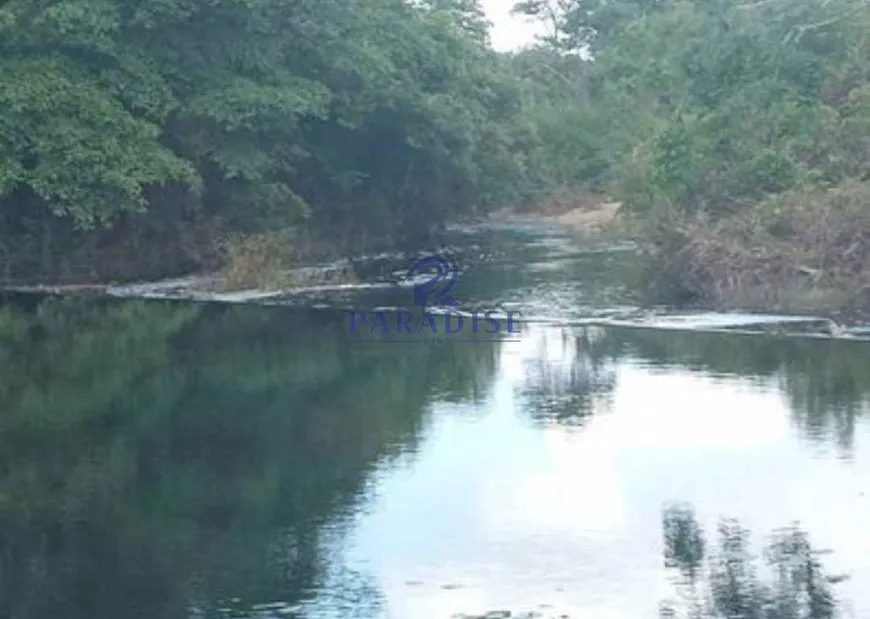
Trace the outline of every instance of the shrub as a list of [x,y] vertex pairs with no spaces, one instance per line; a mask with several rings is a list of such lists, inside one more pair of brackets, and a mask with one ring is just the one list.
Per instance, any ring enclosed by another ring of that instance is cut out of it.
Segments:
[[291,284],[289,269],[292,263],[293,235],[291,231],[280,231],[230,237],[224,244],[226,258],[222,274],[223,285],[234,289],[243,288],[259,288],[284,287]]
[[689,217],[660,213],[649,219],[653,258],[649,280],[658,296],[677,301],[692,300],[707,304],[747,307],[766,307],[784,310],[818,309],[821,303],[831,309],[858,309],[870,302],[870,183],[850,181],[830,189],[795,190],[768,198],[752,209],[748,209],[731,216],[714,220],[702,213]]

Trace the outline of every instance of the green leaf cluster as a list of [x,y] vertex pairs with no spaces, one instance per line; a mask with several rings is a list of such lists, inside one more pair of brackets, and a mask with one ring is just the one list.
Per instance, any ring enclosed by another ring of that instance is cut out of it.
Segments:
[[59,0],[49,2],[10,0],[0,10],[0,208],[8,221],[61,216],[84,228],[111,225],[128,214],[146,211],[165,218],[180,194],[193,199],[201,216],[218,217],[235,230],[252,231],[297,224],[307,215],[316,227],[339,239],[343,233],[393,239],[407,233],[424,233],[448,217],[515,198],[521,187],[523,164],[514,129],[520,108],[520,87],[487,44],[487,25],[477,0],[435,0],[411,3],[400,0]]

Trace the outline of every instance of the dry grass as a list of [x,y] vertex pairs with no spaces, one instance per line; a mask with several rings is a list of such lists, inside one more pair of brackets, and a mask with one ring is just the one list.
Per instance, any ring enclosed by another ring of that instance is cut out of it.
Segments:
[[233,237],[224,241],[225,265],[221,273],[223,283],[226,288],[235,290],[281,288],[290,286],[292,282],[288,274],[293,259],[293,235],[286,230],[259,234]]
[[683,296],[722,306],[760,308],[795,311],[857,309],[870,308],[870,184],[853,182],[832,189],[789,193],[774,197],[740,214],[715,221],[700,215],[687,219],[672,215],[661,219],[651,235],[657,247],[653,277],[654,285],[667,295]]
[[522,213],[550,217],[557,217],[571,212],[594,211],[599,209],[602,204],[609,201],[603,194],[574,187],[561,187],[553,190],[544,197],[522,206],[518,211]]
[[553,219],[569,228],[583,232],[600,232],[612,224],[616,219],[621,205],[616,202],[604,202],[592,207],[586,205],[572,209],[557,216]]
[[[513,208],[495,212],[489,215],[490,220],[505,221],[540,221],[560,224],[567,230],[582,235],[599,235],[614,230],[621,204],[611,200],[604,194],[576,188],[559,188],[541,199],[518,208]],[[620,232],[619,236],[625,236]]]

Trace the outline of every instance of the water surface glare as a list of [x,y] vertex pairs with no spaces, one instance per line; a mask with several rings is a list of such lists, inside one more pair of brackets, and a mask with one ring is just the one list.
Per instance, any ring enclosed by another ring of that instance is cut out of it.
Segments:
[[[703,369],[629,353],[607,361],[590,361],[589,332],[530,326],[520,343],[507,343],[500,352],[499,370],[482,402],[463,405],[432,401],[425,433],[413,454],[381,464],[346,544],[335,553],[368,574],[383,597],[383,616],[420,619],[504,609],[542,610],[554,616],[617,618],[656,616],[658,602],[674,595],[671,579],[663,566],[662,506],[675,501],[692,503],[702,526],[712,533],[723,514],[740,519],[762,542],[765,535],[797,519],[819,547],[835,550],[825,564],[852,577],[837,589],[861,617],[870,614],[870,474],[870,426],[865,419],[851,419],[845,436],[834,411],[802,410],[787,376],[776,373],[766,376]],[[844,415],[857,417],[867,409],[864,399]],[[571,402],[558,416],[559,401]]]

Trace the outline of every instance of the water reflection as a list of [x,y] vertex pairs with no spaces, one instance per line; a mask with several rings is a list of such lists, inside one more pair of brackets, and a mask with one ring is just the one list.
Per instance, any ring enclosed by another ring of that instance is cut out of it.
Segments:
[[573,425],[608,407],[608,397],[616,388],[617,367],[631,363],[659,373],[687,372],[733,383],[736,378],[743,384],[780,392],[787,398],[794,422],[808,440],[820,443],[833,441],[844,457],[852,453],[856,420],[866,413],[870,404],[870,347],[862,342],[813,340],[692,332],[677,333],[650,329],[607,329],[588,327],[568,330],[532,327],[536,335],[527,348],[525,377],[520,388],[527,413],[537,419]]
[[[826,590],[807,539],[836,551],[825,562],[853,576],[835,590],[862,612],[870,612],[870,533],[864,524],[870,519],[870,431],[866,419],[870,354],[862,345],[637,330],[567,329],[524,324],[522,341],[396,345],[351,343],[342,312],[47,299],[0,305],[0,616],[17,618],[294,616],[429,619],[501,609],[601,619],[654,616],[659,601],[674,596],[663,561],[684,578],[673,611],[686,616],[826,617]],[[746,529],[762,534],[798,518],[806,529],[784,531],[769,553],[773,566],[753,567]],[[725,514],[740,519],[722,527],[718,543],[703,534],[716,530]],[[663,540],[661,507],[676,500],[694,505],[665,512]]]
[[693,332],[675,333],[649,329],[609,330],[607,346],[612,354],[637,358],[646,366],[663,370],[688,369],[700,374],[741,379],[761,385],[772,385],[787,397],[794,421],[808,439],[818,443],[833,440],[844,456],[852,454],[856,421],[866,414],[870,400],[870,348],[866,343],[837,340],[811,340]]
[[664,546],[666,566],[678,573],[683,596],[682,604],[671,602],[662,604],[660,617],[732,617],[770,619],[830,619],[837,615],[837,605],[833,585],[841,578],[827,575],[819,558],[821,553],[811,545],[808,535],[796,524],[781,528],[771,536],[763,553],[770,581],[764,581],[750,543],[750,531],[733,519],[722,519],[718,525],[718,544],[710,550],[691,506],[671,505],[665,509],[663,517]]
[[599,353],[599,347],[606,334],[602,329],[588,328],[575,333],[551,329],[548,335],[533,339],[524,354],[525,370],[520,389],[523,411],[537,421],[543,423],[556,423],[566,425],[580,425],[596,412],[600,412],[607,406],[608,398],[616,386],[616,364]]
[[497,344],[388,347],[348,345],[344,321],[325,313],[149,303],[99,303],[75,299],[50,299],[0,307],[0,617],[185,617],[191,607],[203,618],[236,613],[264,602],[299,603],[319,590],[334,562],[325,536],[357,509],[370,468],[413,449],[420,436],[427,401],[471,398],[496,372]]
[[[800,425],[784,380],[792,349],[776,350],[780,342],[771,341],[777,365],[744,356],[745,364],[736,366],[711,343],[702,356],[689,341],[683,363],[672,351],[684,334],[669,332],[656,342],[665,353],[643,355],[641,349],[650,342],[643,331],[527,327],[522,342],[506,344],[484,416],[470,422],[435,404],[432,426],[418,449],[416,465],[380,471],[380,497],[352,535],[349,556],[373,561],[389,615],[408,618],[474,616],[501,609],[541,612],[543,616],[650,617],[651,608],[674,593],[662,570],[660,506],[673,501],[689,501],[698,506],[699,516],[680,531],[717,530],[722,515],[735,515],[723,534],[733,542],[748,528],[762,535],[798,518],[822,545],[838,551],[830,558],[835,570],[850,572],[852,579],[842,584],[843,597],[870,611],[870,600],[862,590],[870,580],[870,537],[861,523],[870,517],[870,503],[862,497],[870,471],[867,459],[842,460],[837,433],[828,431],[824,439],[833,449],[815,450],[805,439],[821,439]],[[695,556],[697,590],[708,593],[722,575],[714,570],[722,550],[713,541],[672,548],[672,559]],[[758,570],[759,583],[767,583],[778,602],[764,601],[746,617],[827,617],[818,606],[812,615],[789,610],[786,593]],[[703,598],[697,607],[675,605],[674,610],[688,617],[738,617]],[[870,441],[870,427],[856,423],[853,438],[856,456]],[[724,352],[749,339],[719,334]],[[801,554],[798,533],[789,529],[783,538]],[[734,594],[738,607],[754,581],[747,580]],[[755,567],[748,553],[743,559],[748,575]],[[826,348],[813,358],[823,364]],[[459,588],[443,591],[445,582]]]

